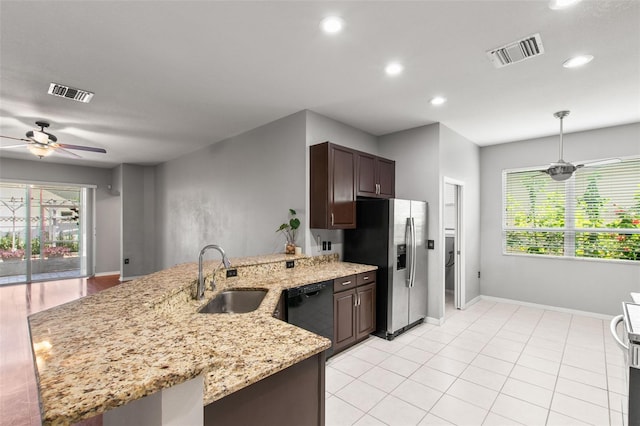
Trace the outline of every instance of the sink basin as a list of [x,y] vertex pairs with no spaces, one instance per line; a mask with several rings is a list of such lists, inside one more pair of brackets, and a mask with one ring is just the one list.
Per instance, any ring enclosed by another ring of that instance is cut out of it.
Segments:
[[267,293],[265,289],[235,289],[222,292],[198,311],[200,313],[245,313],[253,311],[257,309]]

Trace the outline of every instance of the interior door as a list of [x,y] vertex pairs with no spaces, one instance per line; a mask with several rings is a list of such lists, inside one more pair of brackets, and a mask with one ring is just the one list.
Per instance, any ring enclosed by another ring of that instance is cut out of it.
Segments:
[[413,283],[410,289],[409,310],[409,323],[413,323],[421,319],[426,318],[428,301],[427,290],[428,292],[427,278],[427,203],[419,201],[411,201],[411,216],[413,219],[415,239],[415,252],[413,255],[413,262],[415,262]]

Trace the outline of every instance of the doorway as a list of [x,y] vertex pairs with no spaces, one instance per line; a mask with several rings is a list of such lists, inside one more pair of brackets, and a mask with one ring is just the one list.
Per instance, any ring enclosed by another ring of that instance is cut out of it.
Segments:
[[81,277],[93,274],[93,207],[94,189],[90,187],[56,184],[37,184],[13,182],[0,182],[0,285]]
[[456,310],[464,308],[464,279],[463,275],[464,267],[464,259],[462,223],[462,203],[463,183],[452,179],[445,178],[444,185],[444,229],[442,234],[444,239],[442,246],[444,249],[443,264],[444,272],[443,288],[444,296],[444,314],[445,318],[453,314]]

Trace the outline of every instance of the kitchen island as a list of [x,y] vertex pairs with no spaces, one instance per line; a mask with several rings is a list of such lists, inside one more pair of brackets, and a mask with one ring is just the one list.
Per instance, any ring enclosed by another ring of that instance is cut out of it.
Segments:
[[[213,403],[322,352],[332,344],[329,340],[274,318],[273,313],[284,289],[374,270],[373,266],[339,262],[336,255],[315,257],[273,255],[230,260],[238,276],[227,279],[224,268],[216,273],[216,291],[207,290],[203,300],[193,300],[198,270],[197,263],[182,264],[57,307],[29,316],[29,322],[43,424],[69,424],[91,417],[201,376],[204,380],[203,406]],[[217,294],[228,288],[256,288],[269,289],[257,310],[244,314],[199,314],[198,310]],[[204,263],[209,279],[219,260]],[[296,266],[290,270],[285,268],[286,260],[294,260]]]

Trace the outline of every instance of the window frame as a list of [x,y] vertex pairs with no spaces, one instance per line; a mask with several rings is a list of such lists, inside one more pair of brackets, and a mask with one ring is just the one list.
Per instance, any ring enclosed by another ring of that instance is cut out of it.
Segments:
[[[538,167],[527,167],[506,169],[502,169],[501,202],[502,215],[501,224],[501,237],[502,255],[513,256],[578,261],[616,263],[640,265],[640,260],[622,259],[612,259],[597,257],[575,256],[577,236],[580,233],[620,233],[624,230],[624,234],[640,234],[640,229],[630,228],[576,228],[575,223],[577,208],[577,203],[575,195],[575,174],[565,182],[564,196],[565,200],[564,227],[545,227],[529,228],[511,226],[507,227],[507,175],[512,173],[536,171],[545,170],[545,166]],[[564,249],[562,255],[507,252],[507,233],[512,231],[523,232],[556,232],[564,235]],[[622,162],[629,161],[640,161],[640,156],[618,157]],[[600,161],[598,160],[591,160],[583,162],[572,162],[578,164]]]

